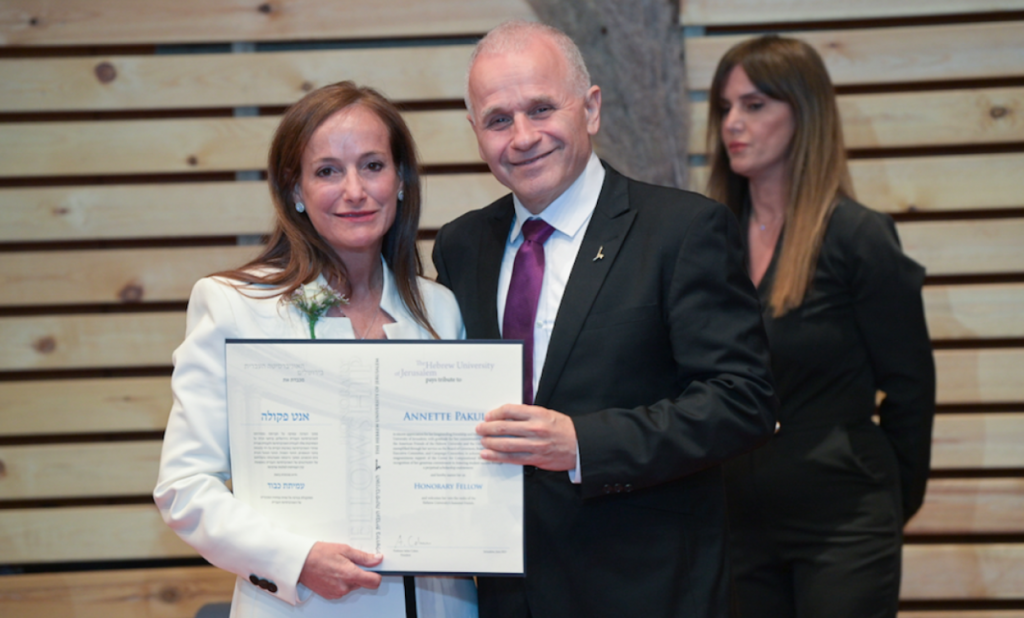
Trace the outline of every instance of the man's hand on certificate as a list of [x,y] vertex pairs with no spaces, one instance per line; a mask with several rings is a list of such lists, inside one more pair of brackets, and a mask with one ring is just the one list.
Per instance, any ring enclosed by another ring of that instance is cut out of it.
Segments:
[[359,588],[377,589],[381,582],[381,575],[359,568],[378,566],[384,557],[357,550],[345,544],[318,542],[313,545],[307,557],[298,581],[325,599],[337,599]]
[[482,438],[483,450],[480,457],[489,461],[533,466],[550,471],[566,471],[576,469],[576,432],[571,418],[559,412],[538,406],[507,404],[486,413],[484,421],[477,426],[476,431]]

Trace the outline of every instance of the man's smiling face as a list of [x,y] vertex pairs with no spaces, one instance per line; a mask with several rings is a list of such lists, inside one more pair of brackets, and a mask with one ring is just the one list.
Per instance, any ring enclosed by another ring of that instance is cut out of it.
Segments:
[[503,54],[484,54],[477,58],[470,72],[469,93],[473,114],[470,118],[477,138],[480,154],[498,180],[515,194],[527,209],[536,214],[540,213],[578,178],[586,166],[592,150],[590,138],[597,133],[600,122],[600,89],[593,85],[583,94],[574,91],[568,65],[558,47],[543,36],[536,35],[523,51]]

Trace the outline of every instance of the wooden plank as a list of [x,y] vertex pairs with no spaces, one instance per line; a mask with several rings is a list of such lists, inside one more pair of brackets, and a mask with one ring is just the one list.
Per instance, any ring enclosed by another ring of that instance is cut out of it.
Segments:
[[929,612],[930,611],[913,612],[898,612],[897,618],[1024,618],[1024,610],[951,610],[947,611]]
[[[834,83],[838,85],[872,84],[995,78],[1021,75],[1024,70],[1024,21],[1006,21],[1002,22],[889,28],[863,28],[826,31],[802,31],[788,34],[805,41],[816,49],[822,57]],[[729,48],[753,35],[690,37],[685,40],[687,80],[691,90],[709,90],[719,60]],[[853,7],[859,3],[846,3]],[[897,7],[903,3],[890,3]]]
[[933,434],[931,468],[937,470],[1024,468],[1024,417],[1024,413],[969,413],[965,414],[940,414],[936,416]]
[[424,271],[423,276],[432,280],[436,280],[437,273],[432,260],[433,240],[421,240],[417,242],[417,249],[420,255]]
[[906,600],[1020,599],[1020,591],[1024,589],[1024,544],[960,544],[956,545],[906,545],[903,551],[903,570],[900,598]]
[[[0,124],[0,177],[18,177],[232,171],[264,169],[270,142],[280,118],[254,117],[154,120],[49,122]],[[404,115],[416,142],[423,165],[480,163],[475,137],[463,110],[410,112]]]
[[6,85],[0,93],[0,112],[201,108],[290,105],[314,88],[346,79],[377,88],[396,101],[463,99],[466,67],[473,45],[457,45],[238,54],[214,54],[24,59],[0,60],[0,82]]
[[[0,371],[112,367],[167,366],[174,348],[181,342],[184,331],[184,315],[180,312],[143,313],[0,318],[0,339],[7,344],[0,349]],[[942,350],[936,353],[936,359],[944,373],[938,389],[940,399],[947,403],[1024,401],[1024,351],[1013,349],[988,350]],[[419,246],[429,271],[430,240]],[[947,333],[939,331],[932,336],[942,336]]]
[[19,446],[0,446],[0,462],[5,473],[0,478],[0,500],[129,496],[145,496],[152,492],[158,473],[162,441],[157,440]]
[[1024,0],[903,0],[897,3],[886,0],[863,0],[853,3],[842,0],[758,0],[680,0],[680,15],[682,24],[688,26],[701,25],[705,26],[820,21],[856,20],[901,17],[927,16],[1024,10]]
[[22,242],[68,240],[99,240],[132,238],[247,235],[266,233],[273,225],[272,204],[266,181],[218,182],[97,186],[78,186],[0,189],[0,242]]
[[930,335],[935,340],[989,338],[1007,338],[1024,337],[1024,319],[1024,284],[989,284],[985,285],[929,286],[924,288],[924,299]]
[[[0,500],[126,496],[144,496],[151,492],[157,475],[161,448],[160,440],[17,446],[0,447],[0,462],[5,472],[0,481]],[[915,534],[1016,534],[1024,532],[1024,479],[1001,478],[997,479],[938,479],[930,481],[923,511],[912,521],[908,531]],[[969,448],[984,455],[986,450],[1010,451],[1007,437],[986,435],[968,440],[956,438],[959,445],[970,441]],[[1017,433],[1009,435],[1020,439],[1023,415],[1017,415],[1016,424],[1005,422]],[[1020,466],[1020,454],[999,459],[1000,462],[1013,461]],[[936,436],[936,455],[940,456],[941,436]],[[938,420],[941,425],[945,415],[940,415]],[[961,425],[974,426],[962,421]]]
[[230,603],[236,578],[234,574],[212,567],[180,567],[170,568],[8,575],[0,578],[0,613],[7,618],[37,618],[41,616],[73,616],[77,618],[193,618],[205,604]]
[[0,436],[160,431],[164,429],[172,402],[169,377],[144,377],[140,378],[114,378],[58,380],[37,380],[21,382],[0,382]]
[[908,534],[927,535],[952,534],[960,535],[981,534],[1021,534],[1024,529],[1024,478],[994,478],[990,479],[933,479],[929,481],[923,507],[911,520],[905,529]]
[[116,506],[15,509],[0,510],[0,530],[5,531],[0,537],[0,564],[33,564],[37,563],[195,557],[197,553],[186,544],[164,523],[154,505],[122,505]]
[[[259,246],[217,247],[20,252],[0,253],[0,306],[59,305],[186,301],[196,280],[213,272],[239,266],[258,253]],[[1024,312],[1024,284],[989,284],[983,285],[929,286],[925,288],[925,303],[931,336],[936,339],[995,338],[1024,337],[1024,323],[1019,318]],[[973,249],[977,262],[989,251],[997,256],[1012,252],[1013,247],[1001,253],[968,236],[964,244],[974,243],[973,248],[954,245],[942,250],[939,239],[929,242],[939,257],[930,257],[926,251],[909,251],[914,258],[928,257],[924,262],[932,274],[943,272],[932,264],[954,262],[955,256]],[[993,265],[981,263],[978,272],[990,267],[995,273],[1002,262],[994,260]],[[911,233],[917,248],[926,242]],[[1014,228],[1010,227],[1003,236],[1012,236]],[[428,266],[429,253],[422,256]]]
[[1024,207],[1024,198],[1021,194],[1020,170],[1024,168],[1024,154],[1012,153],[882,159],[858,159],[850,162],[850,170],[858,200],[878,210],[892,213],[1014,208]]
[[1011,273],[1024,271],[1024,218],[966,221],[903,222],[898,225],[899,233],[904,250],[908,255],[926,267],[929,275],[949,275]]
[[[258,252],[259,246],[207,247],[44,252],[0,253],[0,306],[107,304],[131,304],[139,302],[187,302],[193,285],[197,280],[214,272],[241,266]],[[432,241],[422,241],[424,266],[432,268],[425,276],[434,278],[430,256]]]
[[980,609],[976,610],[960,610],[938,611],[898,611],[898,618],[1024,618],[1024,610],[989,610]]
[[[221,182],[0,189],[0,242],[125,239],[130,238],[250,235],[267,233],[273,225],[273,207],[266,183],[261,181]],[[421,229],[434,229],[470,210],[484,206],[508,192],[491,174],[481,173],[426,175],[422,177],[424,194]],[[139,216],[141,206],[146,216]]]
[[[907,157],[884,159],[858,159],[850,162],[850,169],[856,194],[859,201],[879,211],[893,213],[985,210],[1024,207],[1024,198],[1021,194],[1021,184],[1017,176],[1024,167],[1024,154],[1011,153],[918,157]],[[706,191],[708,166],[702,165],[691,167],[690,189],[702,193]]]
[[342,11],[332,0],[278,0],[263,2],[239,0],[179,0],[175,2],[140,2],[132,0],[6,0],[0,7],[0,45],[17,46],[153,43],[182,43],[318,39],[375,38],[481,34],[508,18],[535,19],[525,0],[383,0],[367,3],[346,3]]
[[937,401],[941,404],[956,404],[1024,402],[1024,348],[969,350],[936,350],[935,355],[937,378]]
[[[1024,123],[1018,120],[1024,113],[1024,88],[990,88],[941,91],[848,95],[839,96],[838,103],[843,123],[846,146],[851,149],[866,149],[1008,143],[1024,141]],[[706,154],[707,101],[691,105],[691,124],[690,145],[691,154]]]
[[[0,562],[8,564],[97,560],[134,559],[195,556],[194,552],[163,523],[154,507],[146,505],[63,508],[59,509],[21,509],[0,511],[0,528],[7,533],[0,537]],[[904,548],[904,573],[901,594],[902,599],[940,599],[1015,598],[1024,587],[1024,544],[909,545]]]
[[509,193],[509,189],[499,183],[490,172],[471,174],[437,175],[424,177],[424,204],[420,224],[420,229],[436,229],[448,222],[472,210],[481,208]]
[[239,246],[112,250],[0,253],[0,306],[43,304],[72,304],[180,301],[188,298],[195,281],[211,273],[240,266],[258,254],[262,246]]
[[106,367],[165,366],[170,364],[171,354],[184,337],[185,318],[183,312],[159,312],[100,315],[84,315],[0,318],[0,338],[5,344],[0,350],[0,370],[28,370]]

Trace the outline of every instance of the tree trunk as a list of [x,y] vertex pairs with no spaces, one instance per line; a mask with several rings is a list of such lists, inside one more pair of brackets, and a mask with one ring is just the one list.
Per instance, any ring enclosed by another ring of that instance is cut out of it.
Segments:
[[601,128],[595,140],[595,148],[600,156],[627,176],[655,184],[687,188],[687,170],[688,118],[683,55],[683,31],[679,23],[678,0],[527,0],[539,19],[566,32],[580,48],[587,63],[593,83],[601,87],[603,99]]

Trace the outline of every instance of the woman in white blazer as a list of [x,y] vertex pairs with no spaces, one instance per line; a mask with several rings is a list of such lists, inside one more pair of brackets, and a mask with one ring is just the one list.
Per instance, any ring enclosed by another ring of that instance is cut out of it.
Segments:
[[[406,617],[406,591],[401,577],[383,577],[362,567],[377,566],[383,558],[343,544],[323,542],[282,528],[235,498],[228,486],[230,467],[225,381],[225,340],[230,338],[453,339],[465,336],[456,300],[448,290],[419,276],[422,270],[415,243],[420,211],[420,184],[413,140],[397,109],[376,91],[342,82],[313,91],[286,112],[271,144],[268,169],[277,222],[266,249],[256,259],[240,268],[204,278],[194,286],[187,313],[186,338],[173,355],[172,387],[174,400],[165,435],[155,502],[168,525],[212,564],[237,574],[231,616],[280,617],[293,616]],[[439,616],[476,618],[476,591],[470,578],[417,577],[413,605],[420,618]]]

